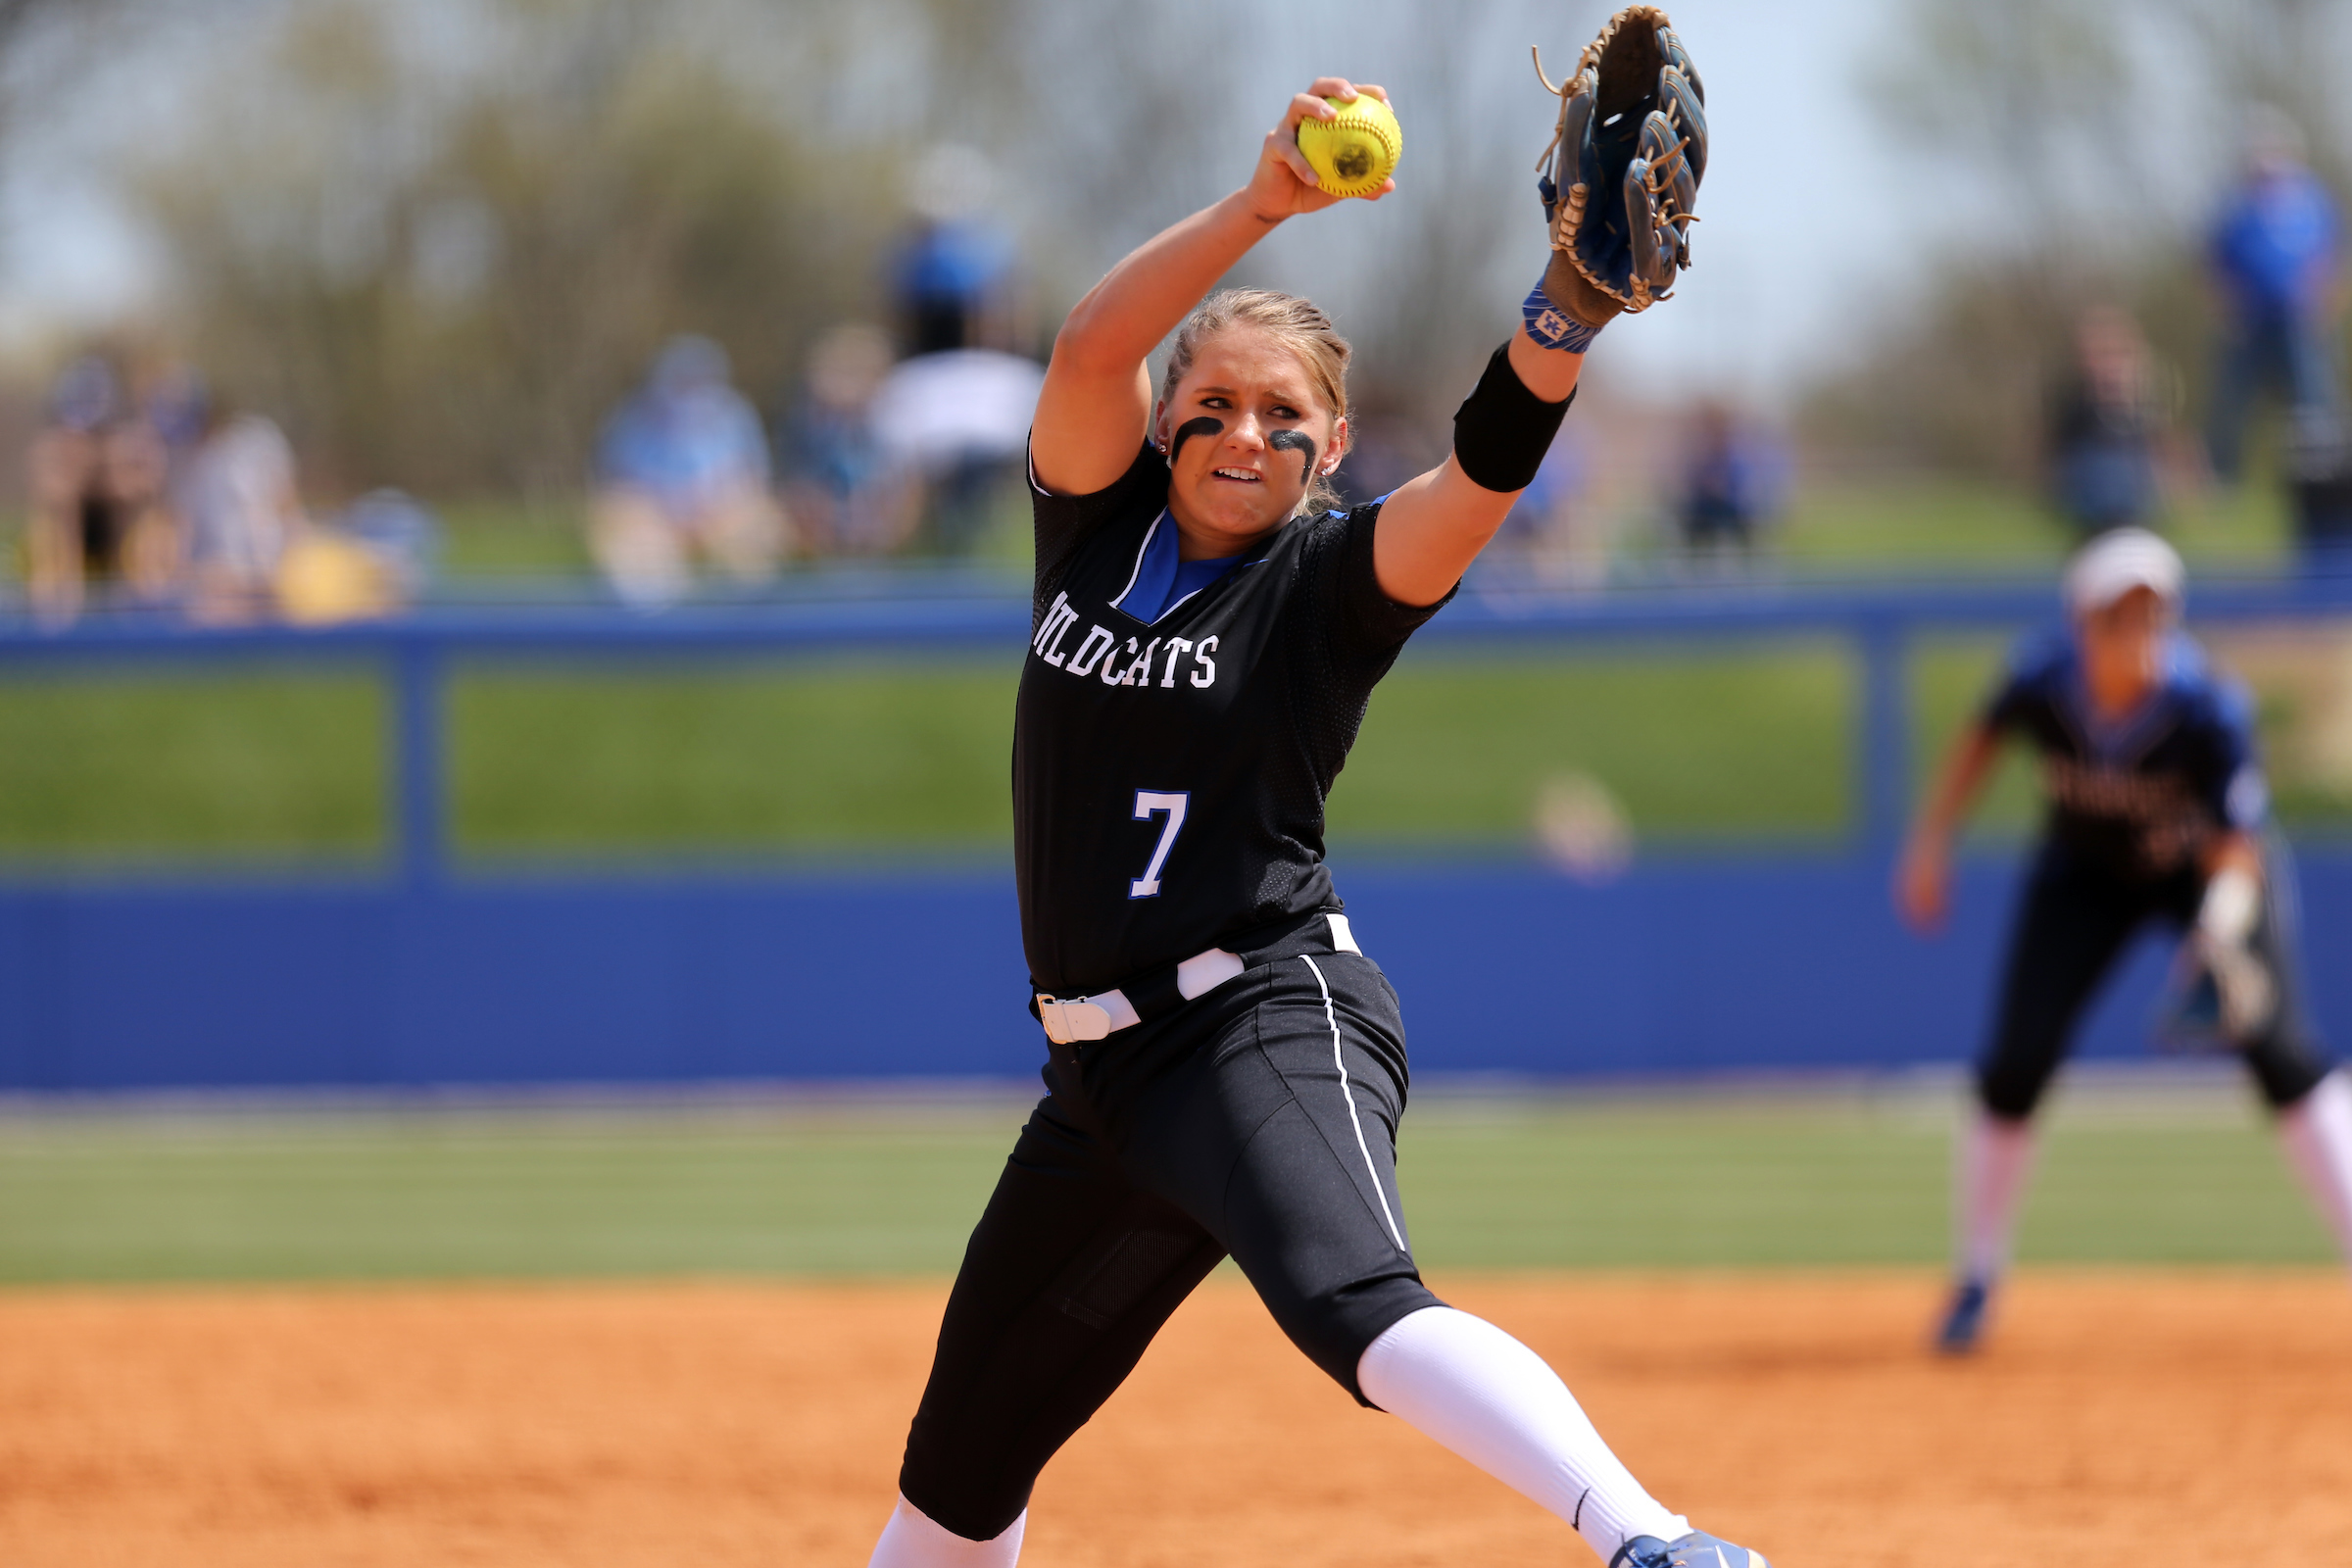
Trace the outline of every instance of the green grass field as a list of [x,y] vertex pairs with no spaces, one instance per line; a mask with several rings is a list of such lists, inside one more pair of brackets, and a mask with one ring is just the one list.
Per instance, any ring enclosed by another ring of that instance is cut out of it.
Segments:
[[1008,843],[1011,710],[1017,667],[1009,658],[965,662],[723,666],[665,674],[511,670],[467,675],[455,685],[452,702],[453,804],[460,843],[469,849],[508,852],[756,846],[784,849],[944,848]]
[[[0,1283],[615,1277],[724,1273],[807,1276],[951,1272],[1026,1107],[1010,1099],[953,1106],[413,1109],[325,1111],[9,1111],[0,1115]],[[1507,1101],[1426,1099],[1407,1118],[1399,1168],[1417,1252],[1429,1268],[1933,1264],[1943,1255],[1951,1099],[1943,1094],[1579,1097],[1545,1093]],[[2328,1259],[2330,1250],[2252,1110],[2230,1093],[2135,1097],[2107,1090],[2061,1101],[2022,1239],[2028,1262],[2304,1264]]]
[[[1014,662],[987,659],[710,665],[650,673],[503,667],[460,673],[451,693],[451,778],[457,838],[467,851],[498,855],[753,849],[793,853],[998,851],[1009,840],[1008,760]],[[1542,783],[1563,770],[1593,773],[1619,795],[1641,835],[1817,835],[1835,832],[1845,811],[1844,735],[1853,672],[1834,649],[1798,643],[1702,653],[1466,660],[1442,654],[1410,656],[1384,685],[1331,808],[1336,841],[1500,847],[1524,841]],[[64,680],[0,680],[0,853],[41,858],[148,854],[362,855],[382,842],[382,695],[363,678],[339,672],[222,675],[146,669]]]
[[[1009,659],[933,658],[691,665],[629,671],[503,666],[461,671],[451,690],[451,787],[456,837],[466,852],[498,858],[747,851],[790,855],[1000,853],[1009,840],[1008,755],[1015,665]],[[1496,655],[1412,649],[1377,692],[1362,735],[1330,804],[1330,833],[1337,846],[1494,850],[1527,843],[1537,796],[1548,778],[1578,772],[1599,780],[1622,804],[1640,841],[1825,839],[1846,822],[1855,666],[1836,645],[1793,640],[1744,646]],[[279,666],[235,675],[139,668],[59,678],[0,678],[0,857],[68,863],[146,857],[361,858],[383,844],[384,695],[364,673]],[[1915,662],[1916,761],[1923,777],[1998,670],[2000,639],[1931,640]],[[2265,701],[2279,799],[2290,827],[2352,822],[2352,791],[2295,770],[2292,704]],[[2024,832],[2034,812],[2034,785],[2021,756],[2004,770],[1979,824],[1992,834]]]
[[0,854],[46,858],[141,855],[154,852],[301,856],[365,854],[382,842],[384,810],[384,698],[380,682],[367,674],[339,669],[277,665],[226,675],[194,675],[152,667],[0,680]]

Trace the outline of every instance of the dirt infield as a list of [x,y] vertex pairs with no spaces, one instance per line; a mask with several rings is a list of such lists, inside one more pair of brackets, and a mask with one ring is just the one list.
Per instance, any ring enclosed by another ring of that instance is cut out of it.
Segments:
[[[15,1568],[309,1568],[372,1565],[861,1565],[891,1497],[897,1451],[925,1366],[941,1287],[707,1286],[627,1288],[42,1293],[0,1296],[0,1562]],[[2248,1560],[2277,1545],[2298,1562],[2352,1562],[2352,1292],[2333,1274],[2039,1276],[2019,1284],[1990,1352],[1971,1365],[1937,1364],[1919,1350],[1935,1286],[1921,1276],[1440,1279],[1441,1292],[1519,1332],[1560,1367],[1639,1473],[1666,1499],[1791,1568],[1985,1568],[2091,1561],[2158,1565]],[[1356,1408],[1283,1343],[1247,1291],[1217,1281],[1183,1310],[1128,1386],[1040,1486],[1025,1563],[1041,1568],[1562,1565],[1590,1561],[1553,1521],[1388,1418]]]

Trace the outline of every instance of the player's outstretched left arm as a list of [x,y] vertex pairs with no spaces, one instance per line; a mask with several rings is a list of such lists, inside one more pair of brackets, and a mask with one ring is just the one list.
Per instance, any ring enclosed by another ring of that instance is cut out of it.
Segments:
[[[1073,308],[1056,337],[1033,425],[1032,459],[1039,481],[1057,494],[1088,494],[1113,483],[1132,463],[1149,424],[1153,401],[1146,358],[1237,262],[1279,223],[1344,199],[1318,187],[1321,182],[1297,143],[1300,122],[1337,118],[1326,98],[1388,97],[1382,87],[1327,75],[1291,100],[1282,119],[1266,135],[1247,185],[1164,230],[1124,258]],[[1375,200],[1395,187],[1392,179],[1362,198]]]
[[2000,756],[2002,737],[1991,725],[1981,721],[1971,725],[1957,740],[1907,840],[1895,874],[1894,899],[1899,914],[1917,931],[1929,935],[1940,929],[1948,913],[1951,848]]
[[1551,263],[1522,305],[1523,326],[1495,356],[1456,416],[1454,449],[1445,463],[1393,493],[1375,534],[1375,568],[1383,592],[1399,603],[1425,607],[1443,598],[1496,531],[1537,470],[1581,373],[1586,349],[1610,320],[1667,297],[1681,270],[1690,266],[1689,226],[1708,152],[1702,87],[1686,50],[1655,6],[1633,4],[1611,18],[1559,87],[1560,119],[1539,184],[1552,245]]
[[[1443,464],[1399,487],[1387,501],[1374,541],[1374,565],[1382,591],[1392,600],[1414,607],[1435,604],[1449,591],[1503,522],[1543,458],[1581,373],[1585,354],[1544,349],[1522,327],[1498,358],[1507,368],[1507,381],[1493,363],[1456,420],[1456,444]],[[1463,466],[1466,416],[1476,428],[1467,435],[1493,449],[1498,462],[1474,475]]]

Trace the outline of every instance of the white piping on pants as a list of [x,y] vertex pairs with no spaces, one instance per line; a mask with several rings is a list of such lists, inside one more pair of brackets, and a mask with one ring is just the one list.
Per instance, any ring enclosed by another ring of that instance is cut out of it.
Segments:
[[1309,956],[1301,955],[1302,961],[1306,963],[1317,979],[1333,1037],[1335,1061],[1353,1129],[1378,1200],[1382,1215],[1399,1250],[1409,1255],[1409,1251],[1389,1204],[1366,1141],[1358,1111],[1353,1100],[1342,1054],[1342,1038],[1336,1022],[1332,997],[1322,972]]

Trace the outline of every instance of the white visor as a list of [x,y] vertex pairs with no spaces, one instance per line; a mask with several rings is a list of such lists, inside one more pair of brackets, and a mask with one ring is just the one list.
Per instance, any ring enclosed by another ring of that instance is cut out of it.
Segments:
[[2172,612],[2178,612],[2183,598],[2185,572],[2180,557],[2164,539],[2144,528],[2121,528],[2101,535],[2083,548],[2069,566],[2064,577],[2064,598],[2070,613],[2079,617],[2105,609],[2135,588],[2145,588],[2154,592]]

